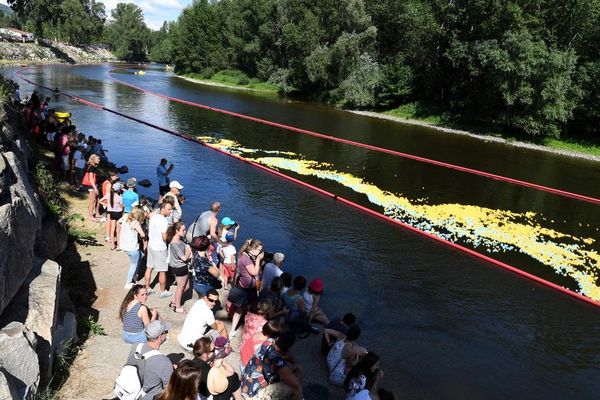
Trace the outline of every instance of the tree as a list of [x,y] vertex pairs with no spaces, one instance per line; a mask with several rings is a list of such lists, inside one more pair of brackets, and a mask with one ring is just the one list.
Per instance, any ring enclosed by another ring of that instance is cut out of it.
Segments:
[[119,59],[130,61],[144,61],[147,59],[150,31],[147,27],[143,18],[142,9],[136,5],[131,3],[120,3],[110,12],[113,20],[106,28],[106,32],[105,36],[115,55]]

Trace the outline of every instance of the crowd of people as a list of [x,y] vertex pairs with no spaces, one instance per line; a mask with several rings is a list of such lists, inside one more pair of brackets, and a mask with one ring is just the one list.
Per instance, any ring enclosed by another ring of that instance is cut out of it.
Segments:
[[[64,120],[60,122],[54,117],[55,112],[34,92],[25,108],[25,119],[33,136],[53,150],[56,156],[56,166],[62,179],[78,190],[85,190],[89,193],[88,219],[105,225],[105,240],[112,250],[127,253],[130,267],[124,277],[125,295],[118,314],[123,325],[122,340],[132,345],[126,365],[137,367],[144,399],[176,400],[262,398],[276,392],[275,398],[303,399],[303,369],[293,351],[295,342],[312,334],[322,334],[321,351],[330,373],[328,379],[331,384],[343,387],[348,400],[394,397],[378,387],[378,383],[383,375],[378,355],[358,344],[361,330],[353,313],[347,313],[342,317],[330,319],[319,305],[324,292],[324,282],[319,278],[308,279],[302,275],[293,276],[285,267],[286,256],[281,252],[269,253],[264,251],[262,242],[255,238],[246,238],[236,250],[240,225],[229,216],[221,217],[222,205],[216,200],[187,227],[182,220],[183,185],[172,178],[176,167],[163,158],[157,167],[158,200],[154,202],[138,194],[136,177],[122,178],[116,168],[107,161],[101,140],[78,133],[75,126]],[[153,294],[164,300],[175,313],[186,314],[176,341],[190,355],[174,366],[160,350],[172,326],[156,310],[146,305],[147,297]],[[241,334],[240,365],[231,365],[227,359],[232,350],[230,339]],[[223,306],[232,322],[230,329],[214,315]],[[226,301],[221,304],[219,290]]]

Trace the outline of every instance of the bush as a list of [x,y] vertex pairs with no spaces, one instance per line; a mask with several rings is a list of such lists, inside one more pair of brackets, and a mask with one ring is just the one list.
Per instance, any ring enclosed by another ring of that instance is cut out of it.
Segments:
[[60,192],[58,184],[51,172],[46,167],[43,163],[37,163],[34,174],[34,181],[38,188],[38,192],[43,203],[51,213],[61,216],[67,211],[67,204]]

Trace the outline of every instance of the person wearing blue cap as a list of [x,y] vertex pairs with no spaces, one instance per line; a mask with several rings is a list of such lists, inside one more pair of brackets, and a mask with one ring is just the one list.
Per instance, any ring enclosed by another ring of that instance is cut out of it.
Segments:
[[[221,224],[218,235],[222,243],[219,247],[218,252],[221,260],[220,269],[224,289],[228,290],[230,288],[236,272],[236,249],[232,242],[237,239],[238,229],[239,231],[239,225],[229,217],[225,217],[221,220]],[[232,231],[231,227],[235,227]]]

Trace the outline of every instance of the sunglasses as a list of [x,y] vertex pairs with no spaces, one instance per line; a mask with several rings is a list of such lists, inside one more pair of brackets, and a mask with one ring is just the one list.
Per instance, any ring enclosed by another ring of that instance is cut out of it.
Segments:
[[220,299],[216,298],[218,299],[212,299],[207,297],[207,301],[212,302],[210,303],[215,303]]

